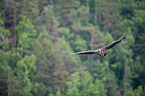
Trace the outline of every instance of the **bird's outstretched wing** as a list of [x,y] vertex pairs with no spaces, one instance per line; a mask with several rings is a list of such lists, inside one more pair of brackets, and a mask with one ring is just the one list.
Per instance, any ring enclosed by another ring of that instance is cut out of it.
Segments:
[[[108,50],[120,43],[122,40],[126,38],[126,36],[125,36],[120,39],[109,44],[102,48],[96,50],[86,51],[79,52],[73,53],[69,53],[65,51],[62,51],[63,53],[68,54],[97,54],[101,56],[106,56],[108,54],[104,53],[101,53]],[[100,51],[99,52],[99,50],[100,50]]]
[[91,50],[93,51],[85,51],[73,53],[69,53],[65,51],[62,51],[63,53],[68,54],[96,54],[95,50]]
[[127,37],[125,36],[120,39],[109,44],[102,48],[101,49],[102,51],[106,51],[110,49],[118,44],[124,39]]

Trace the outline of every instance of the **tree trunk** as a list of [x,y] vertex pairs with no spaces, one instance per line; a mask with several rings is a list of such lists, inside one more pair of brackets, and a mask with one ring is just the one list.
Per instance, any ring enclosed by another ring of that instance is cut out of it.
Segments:
[[130,69],[128,65],[128,60],[127,58],[124,64],[124,79],[123,77],[124,85],[124,95],[129,89],[130,91],[130,81],[129,83],[130,79]]
[[49,4],[52,5],[53,5],[53,1],[51,0],[49,0]]
[[10,73],[8,68],[8,96],[10,96]]
[[[104,31],[107,31],[106,23],[107,21],[107,13],[106,9],[103,13],[103,27]],[[103,1],[103,11],[105,8],[104,2]]]
[[123,77],[124,81],[124,93],[128,92],[127,91],[127,71],[126,73],[127,70],[126,69],[127,65],[125,61],[124,68],[124,79]]
[[16,8],[14,8],[14,47],[13,45],[14,49],[14,53],[15,55],[16,47],[16,38],[17,40],[16,35],[16,29],[15,31],[16,25]]
[[93,45],[94,39],[93,38],[93,34],[91,34],[91,50],[95,49],[94,48]]

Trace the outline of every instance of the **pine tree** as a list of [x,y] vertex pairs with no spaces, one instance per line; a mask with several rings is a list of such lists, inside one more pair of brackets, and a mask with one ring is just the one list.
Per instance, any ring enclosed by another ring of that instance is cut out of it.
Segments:
[[0,78],[1,78],[0,81],[0,95],[5,96],[9,95],[8,94],[8,91],[5,89],[8,89],[8,62],[6,62],[6,58],[5,54],[1,49],[0,51],[0,71],[1,69]]
[[53,42],[56,42],[60,35],[59,36],[60,31],[58,27],[59,25],[59,21],[58,23],[56,16],[55,18],[54,6],[48,5],[49,6],[45,6],[45,8],[41,13],[40,19],[41,18],[39,22],[40,24],[40,26],[38,26],[39,30],[39,31],[44,30],[41,28],[45,27],[45,28],[51,36],[51,40],[52,38]]
[[54,47],[54,51],[53,55],[54,59],[53,67],[54,65],[53,74],[54,78],[52,79],[54,84],[53,87],[54,85],[55,90],[60,90],[61,87],[64,87],[66,81],[70,73],[74,72],[77,69],[74,67],[78,67],[78,65],[77,65],[79,62],[79,57],[74,56],[76,57],[67,56],[66,54],[62,54],[62,52],[60,51],[65,50],[71,52],[71,49],[68,42],[66,42],[64,38],[60,38],[56,43]]
[[120,15],[120,8],[121,4],[120,1],[112,0],[106,1],[108,0],[103,0],[102,5],[103,7],[102,12],[104,13],[100,13],[103,15],[103,19],[102,17],[103,21],[102,20],[103,29],[106,33],[107,32],[111,33],[113,36],[113,37],[117,38],[115,37],[119,38],[126,30],[126,26],[122,24],[123,20],[121,16]]
[[2,20],[1,13],[0,14],[0,49],[2,49],[4,51],[9,49],[9,45],[10,41],[9,40],[10,34],[9,30],[5,29],[3,28],[5,28],[4,25],[4,21]]
[[35,86],[35,83],[33,82],[32,81],[33,76],[36,70],[36,64],[35,66],[36,58],[34,55],[28,56],[26,54],[26,56],[19,61],[18,61],[17,65],[17,69],[16,72],[18,80],[22,82],[20,82],[21,87],[21,91],[22,89],[23,91],[22,90],[23,94],[28,96],[32,96],[31,90],[32,92],[33,88],[32,90],[33,86]]
[[65,84],[67,84],[67,89],[68,87],[66,94],[68,96],[73,96],[71,95],[80,96],[87,96],[85,95],[92,96],[106,96],[105,93],[106,95],[106,91],[105,91],[103,83],[101,83],[101,81],[97,79],[95,82],[96,83],[93,83],[93,79],[91,75],[90,76],[89,72],[85,71],[87,72],[83,71],[85,72],[82,71],[83,73],[76,72],[69,77],[69,81]]
[[32,54],[30,53],[33,48],[33,45],[35,41],[34,38],[36,38],[37,34],[36,29],[34,29],[34,25],[31,23],[30,19],[29,19],[25,17],[23,17],[23,20],[19,22],[19,23],[16,28],[18,39],[17,49],[19,53],[20,53],[22,57],[26,54]]
[[1,95],[10,95],[8,96],[13,95],[11,96],[18,94],[16,95],[21,95],[23,94],[21,90],[21,87],[23,87],[18,84],[20,84],[20,80],[19,82],[16,75],[16,71],[15,73],[17,67],[17,63],[19,59],[19,54],[14,54],[14,50],[9,51],[5,52],[4,53],[1,49],[0,52],[1,50],[0,54],[1,58],[0,60],[1,68],[0,66],[1,71],[2,71],[0,75],[1,79],[0,78],[0,83],[2,83],[0,89],[1,87],[2,93],[1,91]]
[[53,85],[52,81],[53,82],[50,78],[54,78],[52,77],[53,69],[53,63],[54,59],[53,59],[54,57],[52,56],[53,52],[53,48],[52,43],[50,37],[50,36],[46,30],[45,31],[45,27],[43,27],[43,29],[40,33],[37,39],[36,38],[36,43],[34,45],[35,48],[32,53],[36,56],[37,59],[36,64],[37,67],[35,68],[37,68],[35,78],[34,76],[34,81],[39,83],[42,86],[38,87],[38,92],[40,95],[40,91],[43,90],[43,94],[47,94],[53,92]]
[[0,81],[0,91],[1,89],[0,95],[6,96],[6,94],[7,96],[9,92],[10,91],[5,89],[10,89],[9,86],[9,80],[8,82],[9,76],[7,75],[10,75],[8,70],[9,66],[8,59],[7,61],[8,57],[9,53],[8,54],[9,46],[9,40],[10,34],[9,30],[5,29],[4,28],[4,21],[2,20],[1,13],[0,14],[0,71],[1,69],[0,78],[1,78]]
[[145,84],[144,80],[145,81],[144,79],[145,75],[143,71],[145,69],[144,64],[145,66],[144,53],[145,52],[144,47],[145,45],[144,44],[145,38],[144,40],[145,32],[145,25],[144,27],[145,19],[144,15],[145,13],[144,7],[145,3],[144,0],[139,1],[135,0],[134,2],[136,7],[134,10],[135,14],[134,19],[133,17],[134,27],[132,29],[135,40],[135,43],[133,47],[134,51],[134,55],[135,61],[133,68],[135,72],[134,73],[134,82],[133,87],[136,88],[140,85],[144,85]]
[[119,96],[121,94],[122,90],[123,89],[119,89],[117,84],[116,79],[114,72],[109,71],[108,75],[107,76],[107,86],[106,84],[107,92],[107,96],[117,96],[115,95]]
[[27,0],[21,1],[17,1],[15,0],[15,2],[11,4],[14,4],[12,6],[16,7],[16,11],[18,19],[19,20],[21,20],[24,16],[28,18],[32,21],[33,24],[37,25],[39,18],[38,19],[40,9],[39,11],[39,8],[38,3],[39,5],[38,1],[39,3],[39,0],[30,0],[32,1]]
[[[71,19],[69,16],[69,15],[71,12],[72,11],[78,8],[80,4],[80,2],[76,0],[72,0],[68,1],[67,0],[63,0],[59,3],[57,4],[61,4],[57,6],[61,6],[58,8],[63,9],[59,11],[61,11],[61,15],[62,19],[58,20],[60,21],[62,26],[66,27],[70,25],[71,25],[71,23],[69,19]],[[62,24],[62,22],[63,22],[63,23]]]

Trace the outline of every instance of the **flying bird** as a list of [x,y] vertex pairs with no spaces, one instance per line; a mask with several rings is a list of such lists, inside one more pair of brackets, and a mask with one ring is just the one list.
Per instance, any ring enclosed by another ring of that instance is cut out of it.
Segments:
[[108,54],[104,51],[106,51],[112,48],[118,44],[124,39],[127,37],[125,36],[120,39],[113,42],[109,44],[104,47],[97,49],[98,50],[85,51],[73,53],[69,53],[65,51],[62,51],[63,53],[68,54],[96,54],[100,56],[105,56]]

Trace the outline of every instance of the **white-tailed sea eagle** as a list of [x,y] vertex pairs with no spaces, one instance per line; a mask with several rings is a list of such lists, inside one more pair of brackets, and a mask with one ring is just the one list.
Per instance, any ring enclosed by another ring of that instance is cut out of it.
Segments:
[[63,53],[68,54],[96,54],[100,56],[106,56],[108,54],[104,51],[106,51],[110,49],[118,44],[124,39],[127,37],[125,36],[120,39],[109,44],[102,48],[95,50],[85,51],[73,53],[69,53],[65,51],[62,51]]

